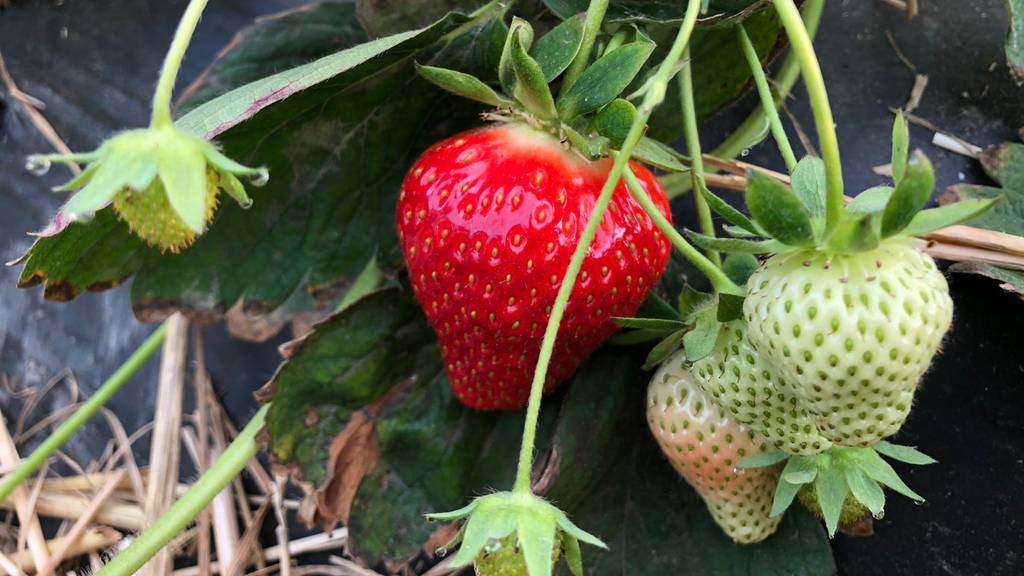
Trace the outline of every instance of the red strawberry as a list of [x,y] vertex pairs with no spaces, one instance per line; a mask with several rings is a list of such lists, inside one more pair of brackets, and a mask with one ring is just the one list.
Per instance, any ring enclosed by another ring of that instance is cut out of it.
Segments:
[[[462,403],[481,410],[514,409],[525,406],[544,328],[568,263],[611,167],[611,160],[588,161],[566,149],[554,137],[523,125],[499,125],[465,132],[431,146],[411,168],[402,186],[397,209],[397,228],[415,293],[438,337],[453,390]],[[544,390],[549,392],[571,376],[588,355],[617,329],[611,317],[633,315],[666,268],[670,247],[629,193],[624,183],[619,184],[587,255],[562,322]],[[666,194],[652,174],[637,163],[630,166],[665,216],[670,217]]]

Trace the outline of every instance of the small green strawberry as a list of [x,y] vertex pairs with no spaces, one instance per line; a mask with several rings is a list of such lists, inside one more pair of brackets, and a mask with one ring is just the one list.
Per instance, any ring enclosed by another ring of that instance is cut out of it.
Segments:
[[797,400],[788,384],[778,376],[775,370],[747,340],[745,322],[740,320],[724,323],[720,328],[714,350],[707,356],[693,363],[692,371],[706,393],[710,394],[729,414],[761,435],[777,448],[791,454],[810,455],[821,453],[831,446],[831,442],[824,438],[802,404]]
[[905,239],[892,239],[867,252],[836,254],[807,250],[780,254],[768,260],[750,279],[750,290],[743,307],[751,341],[794,386],[795,393],[814,416],[824,435],[835,443],[852,446],[870,446],[898,431],[909,413],[915,390],[951,324],[953,307],[945,278],[930,258]]
[[[513,534],[501,539],[493,539],[484,546],[483,550],[479,552],[473,563],[476,576],[529,576],[527,565],[518,541],[518,537]],[[558,538],[552,551],[551,564],[555,565],[562,554],[561,538]]]
[[652,378],[648,389],[647,418],[653,435],[672,465],[705,501],[713,518],[731,539],[744,544],[762,541],[775,532],[782,517],[769,517],[778,474],[777,469],[768,468],[741,470],[736,468],[742,458],[763,453],[768,446],[767,441],[729,415],[705,392],[687,367],[685,352],[680,351],[666,360]]

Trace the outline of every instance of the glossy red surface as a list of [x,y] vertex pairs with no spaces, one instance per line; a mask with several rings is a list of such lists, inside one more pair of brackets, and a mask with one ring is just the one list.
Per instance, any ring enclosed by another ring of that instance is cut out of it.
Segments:
[[[553,138],[526,128],[506,125],[468,131],[433,145],[412,167],[403,184],[397,208],[398,232],[415,293],[438,336],[454,393],[467,405],[481,409],[512,409],[525,406],[544,329],[567,266],[612,164],[609,159],[591,163],[565,150]],[[561,326],[545,388],[548,392],[572,375],[585,358],[617,329],[610,317],[632,315],[664,271],[671,247],[628,192],[624,183],[618,184],[578,278]],[[630,165],[662,213],[671,218],[665,194],[653,175],[639,164]]]

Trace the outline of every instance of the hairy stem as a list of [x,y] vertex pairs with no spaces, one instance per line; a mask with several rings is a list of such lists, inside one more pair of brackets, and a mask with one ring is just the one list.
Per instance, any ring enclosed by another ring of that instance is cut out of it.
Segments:
[[825,167],[827,191],[826,202],[826,238],[838,223],[843,209],[843,188],[842,169],[837,136],[823,76],[809,33],[793,0],[774,0],[775,6],[791,43],[793,51],[799,60],[814,116]]
[[628,160],[644,132],[648,120],[654,108],[662,102],[676,65],[688,44],[694,28],[701,4],[701,0],[688,0],[688,6],[678,33],[666,59],[662,62],[647,88],[644,99],[638,109],[637,114],[614,162],[574,253],[560,287],[545,330],[531,388],[514,490],[525,493],[531,491],[530,479],[539,413],[544,385],[559,326],[584,259],[609,202],[625,170]]
[[153,100],[151,127],[168,127],[172,125],[171,106],[171,101],[174,85],[184,56],[196,27],[208,0],[191,0],[180,22],[165,59],[157,85]]
[[563,78],[561,93],[566,92],[575,82],[585,69],[588,63],[599,31],[609,4],[609,0],[591,0],[586,13],[582,43],[579,50],[567,69]]
[[625,179],[631,194],[653,221],[656,226],[669,240],[674,247],[709,279],[716,291],[738,295],[742,295],[743,291],[731,281],[721,268],[690,244],[657,208],[631,169],[627,168],[625,172]]
[[34,472],[53,454],[70,439],[72,435],[94,415],[137,371],[160,347],[166,336],[167,324],[159,326],[114,374],[104,382],[96,392],[35,450],[26,458],[18,468],[3,478],[0,484],[0,502],[4,501],[18,486]]
[[128,576],[134,573],[192,522],[199,514],[245,466],[257,453],[260,447],[255,437],[263,425],[270,403],[259,410],[211,468],[197,480],[189,490],[154,524],[137,537],[131,545],[115,557],[99,572],[97,576]]
[[750,69],[758,92],[760,97],[763,111],[768,120],[771,131],[789,172],[792,173],[797,163],[795,155],[780,118],[774,98],[755,48],[742,24],[738,24],[736,28],[738,37]]
[[[692,76],[692,61],[687,47],[683,58],[689,61],[681,71],[678,78],[681,96],[681,107],[683,118],[685,138],[691,161],[691,175],[695,188],[700,191],[706,188],[704,167],[700,142]],[[704,195],[696,192],[693,197],[699,224],[702,233],[711,237],[715,237],[715,230],[710,209]],[[717,266],[721,261],[718,251],[708,250],[707,255]]]

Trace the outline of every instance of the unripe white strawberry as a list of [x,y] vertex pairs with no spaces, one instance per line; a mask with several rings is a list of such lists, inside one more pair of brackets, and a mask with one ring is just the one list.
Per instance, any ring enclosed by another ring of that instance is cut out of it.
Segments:
[[770,447],[767,441],[726,413],[703,390],[686,365],[685,352],[678,352],[665,361],[653,377],[648,387],[647,418],[653,435],[672,465],[705,501],[713,518],[730,538],[739,543],[754,543],[765,539],[777,529],[782,516],[768,517],[779,472],[773,468],[739,470],[735,467],[744,457],[760,453]]
[[896,238],[884,241],[874,250],[845,254],[831,254],[814,250],[788,252],[771,257],[750,279],[744,310],[751,342],[793,386],[793,390],[814,417],[825,436],[838,445],[870,446],[898,431],[910,411],[915,391],[951,323],[953,307],[945,278],[930,257],[915,248],[910,240]]
[[707,356],[693,363],[692,371],[706,393],[710,394],[728,413],[757,432],[777,448],[791,454],[810,456],[823,452],[831,446],[831,442],[822,436],[817,426],[788,385],[750,343],[746,335],[746,327],[744,321],[732,321],[722,325],[713,351]]

